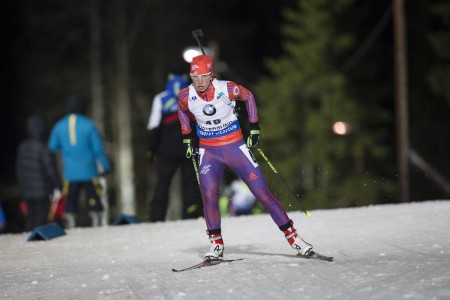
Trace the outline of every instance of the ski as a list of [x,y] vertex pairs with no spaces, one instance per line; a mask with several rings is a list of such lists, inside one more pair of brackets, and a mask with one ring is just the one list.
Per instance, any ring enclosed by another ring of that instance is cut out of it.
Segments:
[[203,268],[205,267],[217,265],[223,263],[227,263],[242,260],[244,259],[210,259],[208,258],[201,262],[192,266],[182,269],[172,269],[173,272],[181,272],[186,271]]
[[[197,264],[181,269],[172,269],[173,272],[180,272],[198,269],[211,266],[217,265],[223,263],[227,263],[242,260],[244,259],[206,259],[205,260]],[[331,262],[334,261],[334,258],[330,256],[326,256],[313,251],[310,251],[308,254],[304,255],[298,254],[294,256],[289,255],[289,257],[295,257],[307,259],[313,259]]]
[[326,261],[331,262],[335,259],[334,258],[330,256],[326,256],[313,251],[310,251],[309,253],[305,255],[298,254],[295,256],[308,259],[314,259]]

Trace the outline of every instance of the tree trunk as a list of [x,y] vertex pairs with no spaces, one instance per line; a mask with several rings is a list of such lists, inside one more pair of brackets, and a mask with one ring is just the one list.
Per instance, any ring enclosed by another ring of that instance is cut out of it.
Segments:
[[115,38],[116,60],[116,90],[114,112],[114,126],[116,146],[115,160],[116,182],[121,213],[129,215],[135,215],[135,198],[134,181],[133,152],[132,133],[130,113],[130,98],[128,88],[128,68],[127,27],[126,0],[116,0],[116,31]]
[[100,6],[100,0],[90,0],[90,50],[91,78],[91,90],[92,112],[93,118],[100,132],[104,135],[104,127],[105,129],[104,119],[103,86],[101,68],[101,35]]
[[[101,33],[100,4],[100,0],[90,0],[89,18],[90,28],[90,76],[92,112],[93,119],[95,122],[100,132],[103,136],[105,135],[104,112],[102,71],[101,60]],[[101,198],[104,210],[102,214],[101,225],[105,226],[108,224],[109,214],[108,192],[105,178],[101,179],[104,192]]]

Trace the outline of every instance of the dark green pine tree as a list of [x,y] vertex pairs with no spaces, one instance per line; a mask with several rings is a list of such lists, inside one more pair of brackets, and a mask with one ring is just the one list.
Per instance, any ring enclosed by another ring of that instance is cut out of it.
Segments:
[[[298,195],[306,209],[340,207],[371,204],[385,201],[385,197],[393,188],[389,181],[381,179],[370,167],[382,161],[389,149],[381,141],[385,134],[367,132],[365,126],[366,122],[373,122],[374,118],[385,119],[387,115],[380,108],[352,98],[346,77],[339,71],[339,66],[348,54],[356,47],[353,35],[340,29],[340,23],[345,21],[346,11],[351,9],[352,0],[338,0],[334,1],[318,0],[314,1],[298,0],[296,8],[289,8],[284,11],[285,23],[282,27],[284,55],[280,58],[268,60],[266,65],[271,75],[260,82],[256,89],[262,132],[261,146],[273,161],[279,171]],[[350,131],[348,135],[339,136],[333,133],[332,126],[337,120],[350,124]],[[288,208],[298,209],[283,193],[281,200]],[[268,173],[269,183],[275,183]]]

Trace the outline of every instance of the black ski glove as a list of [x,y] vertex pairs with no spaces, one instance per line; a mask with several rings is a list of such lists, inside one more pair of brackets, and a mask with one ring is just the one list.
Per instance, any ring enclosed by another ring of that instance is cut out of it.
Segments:
[[247,139],[247,147],[249,148],[256,147],[258,143],[260,135],[260,130],[259,123],[257,122],[253,123],[249,123],[249,135]]
[[183,145],[185,149],[186,153],[186,158],[191,158],[193,154],[194,155],[197,155],[198,153],[198,148],[197,148],[195,139],[193,137],[192,133],[188,133],[190,134],[183,135]]

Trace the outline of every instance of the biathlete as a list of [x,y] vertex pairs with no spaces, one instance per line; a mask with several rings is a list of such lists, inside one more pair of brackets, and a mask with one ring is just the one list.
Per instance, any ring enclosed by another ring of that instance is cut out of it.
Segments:
[[[205,255],[205,259],[222,259],[224,252],[224,243],[221,233],[221,219],[219,205],[219,187],[224,168],[228,167],[241,178],[269,213],[275,223],[284,234],[290,245],[302,255],[306,255],[312,251],[313,246],[302,239],[297,232],[282,205],[272,194],[268,187],[259,165],[249,149],[257,145],[260,133],[256,103],[253,95],[248,89],[231,81],[217,80],[214,76],[212,58],[206,55],[195,56],[190,65],[190,75],[192,84],[181,90],[178,96],[178,112],[181,125],[186,155],[189,159],[193,155],[199,154],[198,158],[200,186],[203,195],[204,207],[204,215],[207,227],[207,234],[211,243],[209,251]],[[250,133],[246,143],[235,112],[236,100],[244,101],[248,114]],[[199,149],[195,148],[194,137],[189,119],[189,111],[196,119],[196,132],[199,139]]]

